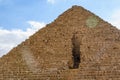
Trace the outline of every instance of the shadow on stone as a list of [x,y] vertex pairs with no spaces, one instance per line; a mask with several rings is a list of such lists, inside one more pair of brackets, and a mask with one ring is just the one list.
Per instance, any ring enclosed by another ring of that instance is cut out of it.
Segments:
[[74,69],[79,68],[80,60],[81,62],[80,57],[80,42],[78,41],[76,35],[75,37],[75,33],[72,38],[72,46],[73,44],[72,53],[73,64],[72,69]]

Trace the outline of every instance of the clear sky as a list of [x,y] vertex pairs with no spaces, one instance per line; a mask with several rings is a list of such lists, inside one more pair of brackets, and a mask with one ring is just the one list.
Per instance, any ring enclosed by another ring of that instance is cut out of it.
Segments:
[[106,21],[116,26],[120,29],[120,0],[0,0],[0,56],[1,56],[6,53],[12,48],[23,41],[31,35],[37,30],[41,28],[47,24],[53,21],[62,13],[73,5],[77,5],[82,6],[87,9],[99,16]]

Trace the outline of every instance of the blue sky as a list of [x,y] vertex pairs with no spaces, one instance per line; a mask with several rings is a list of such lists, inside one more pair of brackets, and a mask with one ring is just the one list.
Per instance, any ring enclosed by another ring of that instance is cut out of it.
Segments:
[[120,8],[120,0],[0,0],[0,37],[0,56],[1,56],[6,53],[15,46],[23,41],[31,35],[36,31],[44,26],[49,23],[53,21],[62,13],[73,5],[77,5],[82,6],[87,9],[99,16],[105,20],[116,26],[120,29]]

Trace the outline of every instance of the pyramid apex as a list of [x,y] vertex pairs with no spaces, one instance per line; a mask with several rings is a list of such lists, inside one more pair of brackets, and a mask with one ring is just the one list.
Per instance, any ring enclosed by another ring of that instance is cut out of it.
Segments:
[[72,9],[74,9],[79,8],[84,9],[82,6],[74,5],[73,4]]
[[74,8],[80,7],[82,6],[74,5],[71,7]]
[[71,6],[74,7],[79,7],[81,6],[75,5]]

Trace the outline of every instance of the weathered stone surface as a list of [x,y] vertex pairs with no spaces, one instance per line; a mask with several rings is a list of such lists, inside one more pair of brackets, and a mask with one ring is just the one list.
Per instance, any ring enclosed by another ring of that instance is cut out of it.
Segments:
[[97,16],[90,12],[79,6],[73,6],[72,8],[66,11],[61,15],[53,22],[49,24],[44,28],[43,28],[37,32],[28,39],[13,49],[6,55],[5,55],[1,58],[0,59],[0,80],[119,80],[120,78],[120,31],[114,27],[110,24],[104,21]]

